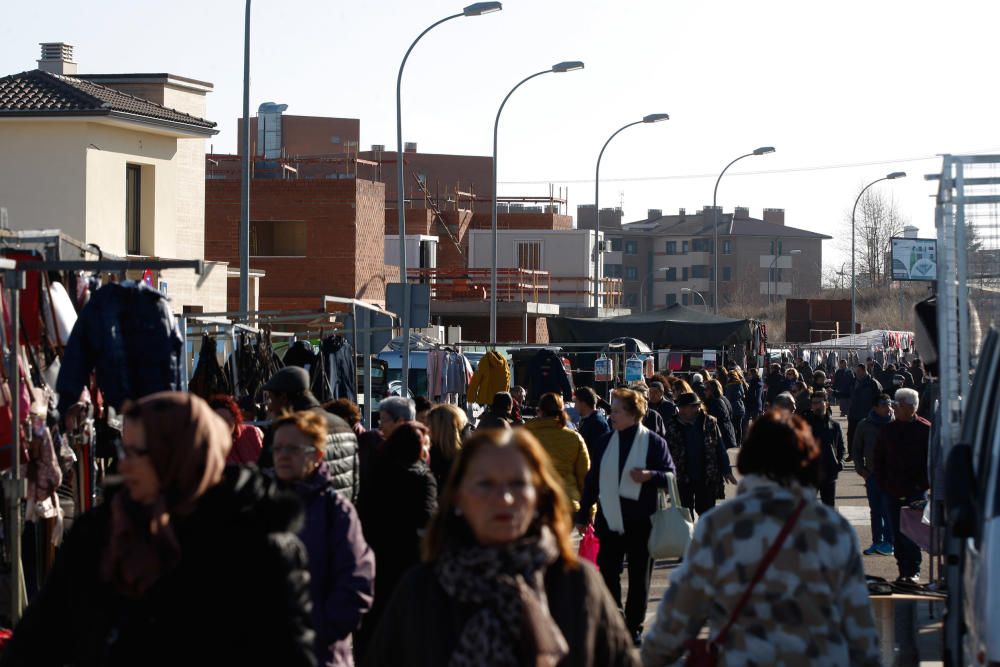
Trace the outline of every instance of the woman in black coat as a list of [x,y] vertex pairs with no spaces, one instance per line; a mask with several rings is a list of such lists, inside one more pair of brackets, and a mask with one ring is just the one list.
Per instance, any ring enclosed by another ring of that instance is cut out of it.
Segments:
[[293,531],[300,512],[294,499],[277,496],[259,474],[249,468],[225,468],[225,458],[232,443],[229,428],[202,399],[190,394],[167,392],[155,394],[126,409],[118,465],[125,484],[104,503],[79,518],[61,548],[49,578],[20,621],[0,664],[38,667],[144,665],[315,665],[305,550]]
[[362,527],[366,539],[376,558],[375,594],[372,608],[363,620],[361,630],[355,637],[355,654],[359,659],[364,655],[371,637],[398,583],[406,571],[420,562],[420,545],[427,525],[437,511],[437,487],[434,475],[427,464],[430,448],[429,430],[422,424],[411,420],[396,427],[377,454],[371,488],[360,508]]
[[732,409],[725,397],[720,383],[715,379],[705,383],[705,405],[707,412],[717,420],[722,437],[722,441],[726,449],[738,447],[732,422]]

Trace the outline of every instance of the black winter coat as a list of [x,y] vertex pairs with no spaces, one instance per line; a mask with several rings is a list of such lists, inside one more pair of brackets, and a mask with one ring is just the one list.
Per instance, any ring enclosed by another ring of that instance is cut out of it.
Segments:
[[101,556],[110,536],[111,508],[106,502],[79,518],[67,536],[44,587],[29,606],[3,656],[0,666],[81,667],[216,665],[262,666],[279,665],[309,666],[315,664],[305,548],[295,534],[301,511],[294,497],[277,493],[255,469],[228,468],[222,482],[204,495],[191,515],[173,519],[182,554],[181,562],[138,600],[123,596],[100,578]]
[[779,373],[772,373],[767,376],[766,385],[767,390],[766,399],[767,403],[773,403],[778,395],[784,391],[785,391],[785,379],[783,374]]
[[879,382],[874,379],[870,376],[866,376],[864,380],[856,381],[852,394],[852,398],[848,416],[851,421],[859,421],[867,416],[874,404],[878,396],[882,393],[883,389]]
[[726,449],[733,448],[737,446],[735,435],[732,422],[732,413],[728,403],[725,399],[720,397],[710,399],[705,402],[705,406],[708,413],[717,420],[721,433],[722,441]]
[[325,366],[327,380],[332,398],[336,399],[345,398],[353,402],[357,402],[356,383],[356,369],[354,353],[351,344],[342,336],[333,336],[323,340],[322,347],[323,362]]
[[88,383],[91,371],[96,368],[97,380],[106,404],[119,410],[126,399],[138,399],[157,392],[180,389],[180,359],[182,340],[164,294],[146,285],[128,281],[120,284],[108,284],[97,290],[81,312],[68,341],[62,361],[56,389],[59,396],[59,414],[67,414],[67,409],[77,401],[84,386]]
[[529,364],[529,382],[528,391],[530,400],[537,401],[539,397],[546,393],[553,392],[559,393],[566,401],[572,400],[572,389],[568,375],[558,355],[551,350],[544,350],[539,351]]
[[836,480],[840,472],[844,467],[844,461],[847,452],[843,433],[840,424],[828,416],[819,417],[811,412],[804,417],[811,427],[813,435],[821,450],[820,457],[821,483]]
[[746,416],[755,417],[761,413],[763,409],[763,398],[764,391],[763,382],[758,378],[752,378],[748,380],[748,387],[744,401],[746,410]]

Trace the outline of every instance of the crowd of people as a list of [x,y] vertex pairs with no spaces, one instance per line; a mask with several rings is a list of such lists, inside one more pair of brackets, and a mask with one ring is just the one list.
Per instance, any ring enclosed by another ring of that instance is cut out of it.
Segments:
[[[806,365],[743,370],[733,365],[683,379],[666,373],[611,392],[607,402],[588,386],[573,391],[572,418],[561,394],[543,394],[529,407],[523,387],[497,392],[476,424],[458,406],[391,396],[378,405],[378,428],[365,429],[358,406],[343,398],[320,406],[303,368],[282,368],[263,388],[269,420],[262,429],[248,423],[232,397],[201,398],[173,391],[146,397],[126,409],[119,459],[120,484],[108,490],[105,502],[76,521],[41,592],[31,601],[0,665],[250,664],[317,665],[663,665],[681,657],[705,625],[730,662],[770,664],[820,658],[824,664],[877,665],[879,654],[856,533],[833,508],[837,479],[849,460],[864,479],[871,509],[872,540],[866,555],[896,555],[901,583],[919,582],[921,551],[900,529],[900,510],[924,497],[930,424],[917,414],[925,375],[918,361],[882,369],[871,362],[849,369],[844,361],[831,377]],[[651,628],[644,628],[653,564],[649,549],[652,516],[673,476],[683,505],[698,519],[692,544],[672,576]],[[576,555],[572,528],[583,535],[590,526],[600,543],[595,570]],[[846,438],[830,407],[835,403],[848,421]],[[736,485],[736,497],[726,500],[725,485]],[[771,611],[741,614],[744,606]]]

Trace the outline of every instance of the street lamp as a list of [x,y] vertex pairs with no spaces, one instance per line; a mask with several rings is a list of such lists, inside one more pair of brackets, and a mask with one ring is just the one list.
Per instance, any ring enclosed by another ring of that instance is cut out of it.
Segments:
[[[780,254],[775,254],[768,271],[768,304],[772,303],[771,296],[771,290],[772,274]],[[797,255],[802,253],[801,249],[789,250],[789,255]],[[777,291],[777,280],[775,280],[775,294]]]
[[702,300],[706,313],[708,312],[708,308],[707,303],[703,295],[699,292],[690,288],[684,288],[680,289],[682,293],[692,293],[698,296]]
[[465,16],[478,16],[502,10],[501,2],[478,2],[465,7],[462,12],[445,17],[432,24],[419,34],[406,51],[399,68],[396,89],[397,161],[397,198],[400,282],[402,293],[402,325],[401,379],[404,389],[408,388],[410,316],[410,303],[407,276],[405,225],[405,212],[403,146],[401,116],[401,81],[406,62],[413,49],[423,36],[436,27],[450,20]]
[[239,314],[244,323],[248,320],[249,304],[249,217],[250,157],[249,92],[250,57],[250,30],[251,0],[246,0],[245,5],[244,75],[243,80],[243,125],[242,129],[243,149],[241,160],[241,209],[239,233],[240,273],[239,282]]
[[757,156],[776,152],[774,147],[767,146],[758,148],[749,153],[740,156],[731,161],[722,171],[717,178],[713,192],[713,216],[714,220],[713,229],[713,254],[714,258],[713,271],[713,300],[714,312],[718,315],[719,303],[718,287],[719,279],[719,272],[718,259],[719,255],[718,236],[718,226],[717,191],[722,177],[731,166],[740,160],[752,156]]
[[655,273],[668,271],[670,267],[659,267],[647,274],[640,285],[639,298],[640,312],[645,311],[644,289],[649,280]]
[[604,144],[599,154],[595,172],[595,214],[594,277],[594,292],[593,303],[595,310],[595,316],[598,316],[600,300],[600,257],[599,238],[600,224],[599,215],[600,211],[599,204],[599,182],[600,164],[605,150],[612,139],[627,128],[643,123],[654,123],[669,120],[669,115],[665,113],[649,114],[640,120],[626,124],[613,133]]
[[852,243],[851,262],[852,266],[851,279],[851,332],[852,340],[856,332],[856,290],[855,281],[856,277],[855,260],[855,222],[856,210],[861,198],[867,190],[879,182],[906,177],[906,173],[901,171],[889,173],[885,176],[870,183],[863,188],[856,199],[852,210],[851,225],[852,234],[851,239]]
[[494,126],[493,141],[493,184],[491,232],[492,248],[492,253],[490,299],[490,325],[489,330],[490,344],[495,346],[497,339],[497,274],[498,252],[498,224],[497,220],[498,198],[497,192],[498,180],[498,168],[497,163],[498,147],[498,128],[501,114],[509,98],[521,85],[534,78],[549,73],[563,73],[583,69],[585,63],[578,61],[564,61],[556,64],[549,69],[537,72],[523,79],[512,88],[502,101],[497,113]]

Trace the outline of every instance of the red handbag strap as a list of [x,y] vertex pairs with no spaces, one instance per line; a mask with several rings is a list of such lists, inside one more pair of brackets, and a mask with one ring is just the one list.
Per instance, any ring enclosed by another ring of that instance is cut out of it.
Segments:
[[782,546],[793,528],[806,505],[806,500],[803,499],[786,521],[770,548],[758,566],[753,578],[739,601],[733,610],[727,623],[710,643],[717,645],[723,643],[730,629],[749,601],[752,592],[755,587],[762,579],[767,570],[777,556]]

